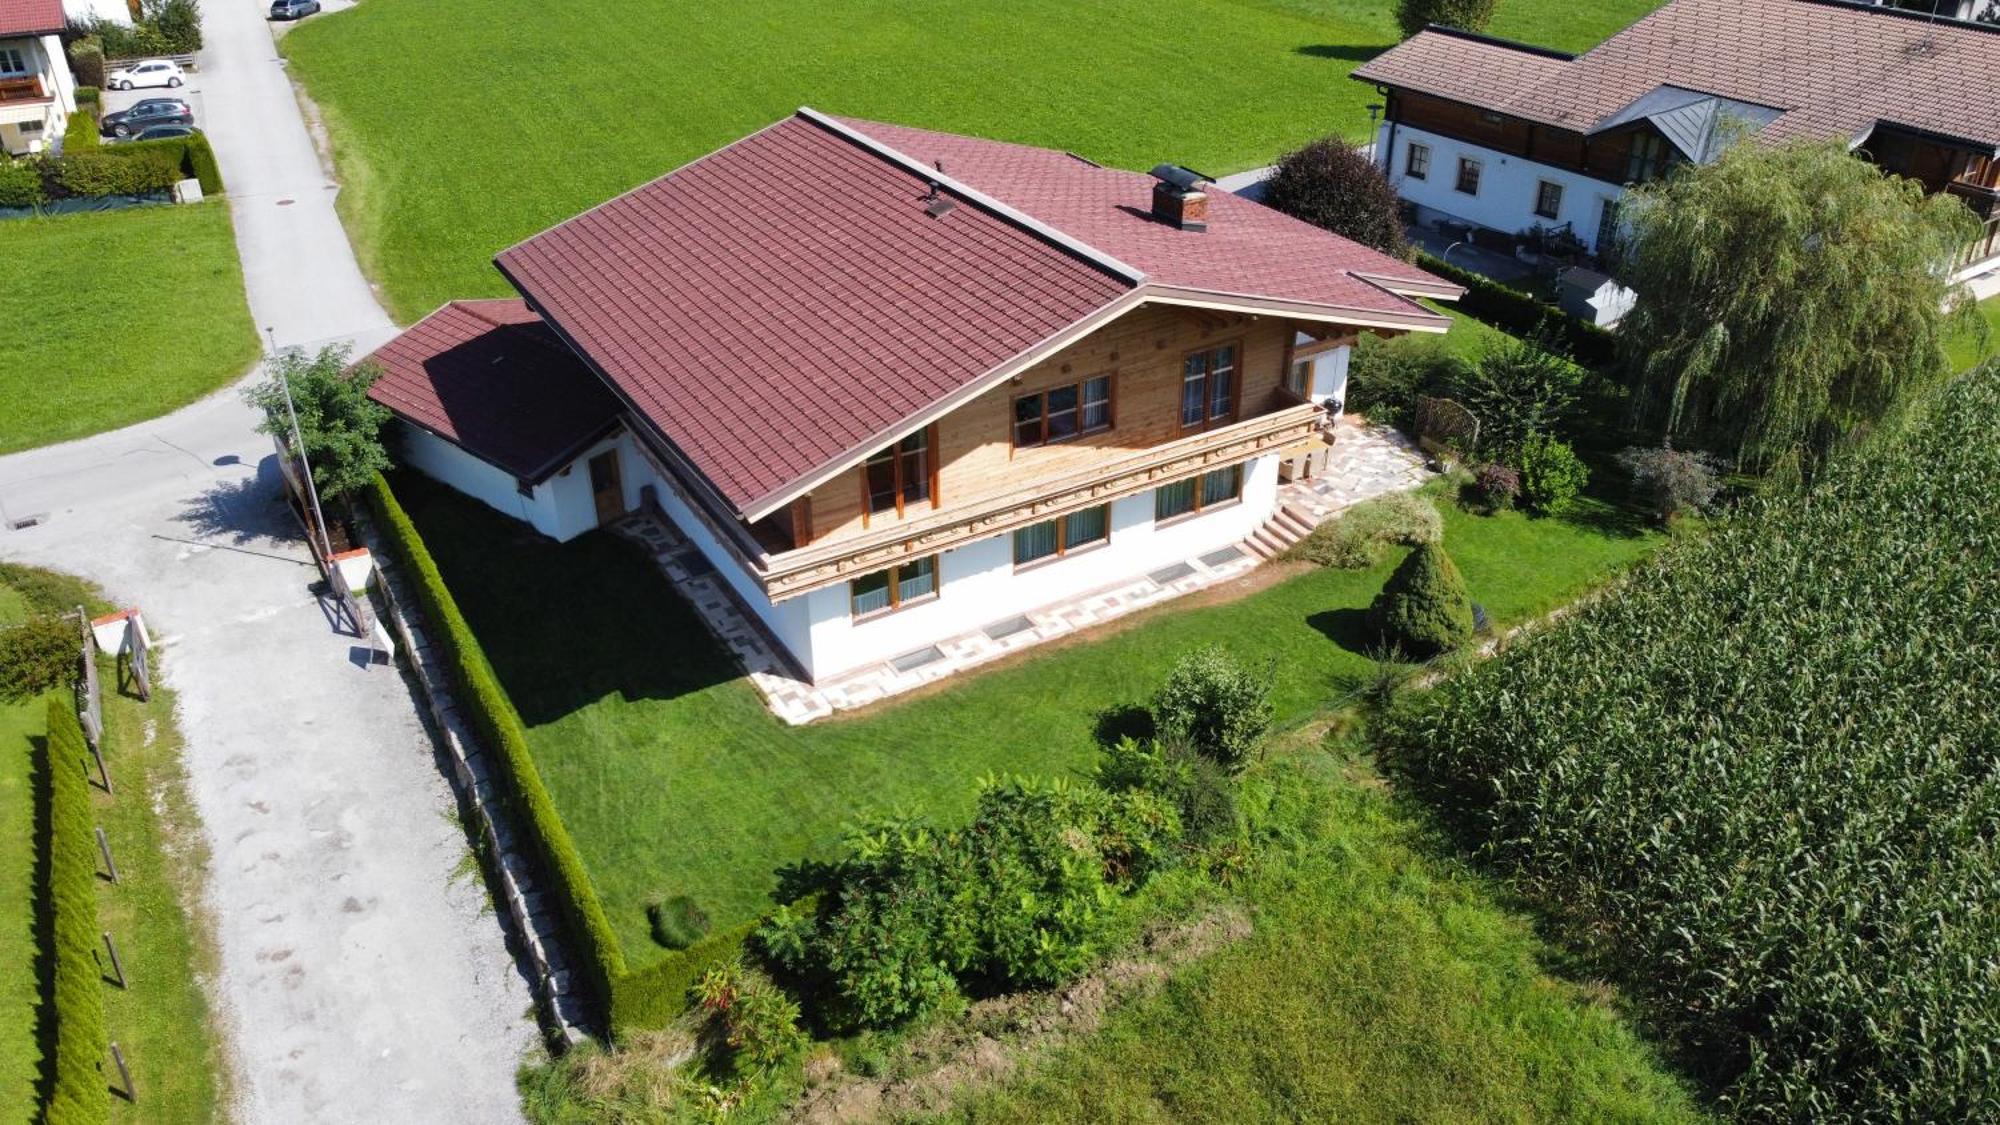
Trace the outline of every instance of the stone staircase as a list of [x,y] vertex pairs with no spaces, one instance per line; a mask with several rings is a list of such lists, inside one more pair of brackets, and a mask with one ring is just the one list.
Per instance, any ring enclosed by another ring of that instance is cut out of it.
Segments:
[[1270,560],[1305,538],[1319,522],[1318,517],[1290,503],[1281,503],[1270,520],[1253,532],[1242,544],[1242,548],[1262,560]]

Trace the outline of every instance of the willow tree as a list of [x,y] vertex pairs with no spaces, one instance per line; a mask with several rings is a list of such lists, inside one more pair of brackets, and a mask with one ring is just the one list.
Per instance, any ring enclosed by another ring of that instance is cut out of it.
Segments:
[[1709,166],[1687,168],[1626,196],[1630,227],[1622,254],[1621,279],[1641,296],[1620,327],[1641,418],[1665,438],[1704,446],[1764,469],[1799,454],[1810,462],[1862,425],[1880,417],[1908,392],[1938,380],[1947,373],[1946,338],[1976,319],[1969,296],[1949,282],[1952,262],[1978,229],[1969,209],[1949,195],[1928,196],[1917,181],[1883,173],[1836,142],[1798,142],[1774,147],[1744,140]]

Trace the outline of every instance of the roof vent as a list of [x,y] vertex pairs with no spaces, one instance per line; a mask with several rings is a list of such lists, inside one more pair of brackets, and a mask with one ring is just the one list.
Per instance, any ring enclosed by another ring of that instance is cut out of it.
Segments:
[[1187,168],[1178,165],[1163,163],[1156,166],[1150,174],[1156,179],[1152,193],[1152,213],[1155,218],[1182,230],[1199,232],[1207,229],[1208,197],[1202,189],[1209,185],[1207,178]]

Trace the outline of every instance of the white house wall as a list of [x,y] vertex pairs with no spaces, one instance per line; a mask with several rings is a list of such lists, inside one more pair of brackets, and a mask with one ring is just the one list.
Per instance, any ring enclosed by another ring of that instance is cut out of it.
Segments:
[[555,479],[536,487],[531,496],[519,493],[515,476],[418,427],[402,422],[401,456],[403,463],[500,512],[530,524],[544,534],[560,540],[571,538],[594,525],[594,506],[586,485],[583,492],[584,516],[588,522],[579,528],[577,513],[560,509]]
[[[1623,198],[1624,187],[1472,143],[1396,123],[1387,173],[1401,198],[1482,226],[1511,233],[1525,230],[1537,224],[1555,228],[1565,223],[1594,252],[1603,201]],[[1556,219],[1535,215],[1539,182],[1545,180],[1562,185],[1563,195]],[[1460,157],[1481,162],[1482,174],[1477,195],[1468,195],[1455,190]],[[1408,147],[1412,142],[1429,146],[1431,153],[1428,177],[1419,181],[1406,175]],[[1390,125],[1384,124],[1378,134],[1378,151],[1387,151]]]
[[847,583],[807,593],[779,604],[809,603],[811,668],[820,680],[893,658],[1057,602],[1139,577],[1152,571],[1241,541],[1270,517],[1276,502],[1278,457],[1266,456],[1247,463],[1242,501],[1158,527],[1155,523],[1153,490],[1112,501],[1110,540],[1105,545],[1015,571],[1011,532],[942,553],[940,561],[941,581],[936,599],[858,622],[852,620]]

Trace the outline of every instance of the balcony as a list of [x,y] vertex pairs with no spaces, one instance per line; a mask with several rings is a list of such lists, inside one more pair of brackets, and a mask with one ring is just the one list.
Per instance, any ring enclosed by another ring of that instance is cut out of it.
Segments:
[[38,74],[29,76],[0,76],[0,104],[18,102],[47,101],[52,97],[42,78]]
[[752,559],[753,569],[772,600],[795,596],[886,567],[899,559],[937,553],[1228,464],[1284,449],[1312,437],[1318,429],[1322,412],[1315,406],[1289,399],[1267,412],[1231,425],[1150,447],[1086,472],[1038,480],[1015,491],[960,508],[949,507],[923,519],[905,521],[879,532]]
[[1954,180],[1946,185],[1946,192],[1961,199],[1982,220],[1993,218],[2000,207],[2000,187],[1983,185],[1969,180]]

